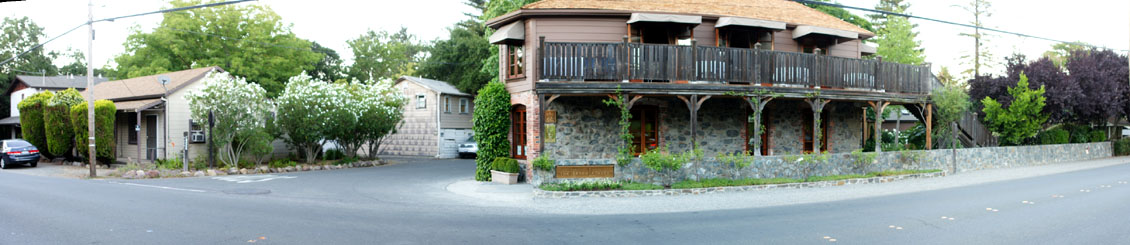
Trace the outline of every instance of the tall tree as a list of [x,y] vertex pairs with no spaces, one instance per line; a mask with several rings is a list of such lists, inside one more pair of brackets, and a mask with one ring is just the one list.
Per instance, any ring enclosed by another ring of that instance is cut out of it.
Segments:
[[322,54],[322,59],[315,63],[313,69],[308,71],[309,75],[310,76],[318,80],[327,81],[336,81],[345,78],[345,76],[342,65],[342,61],[339,55],[335,50],[323,46],[316,42],[312,42],[312,49],[314,52]]
[[972,55],[966,55],[961,58],[966,59],[967,64],[971,64],[973,66],[961,73],[974,78],[981,75],[981,68],[989,68],[988,62],[991,60],[992,56],[985,44],[987,41],[987,35],[980,29],[985,27],[983,20],[991,16],[990,8],[992,4],[987,0],[972,0],[967,6],[953,5],[961,8],[973,16],[973,20],[968,23],[975,27],[972,33],[961,33],[958,35],[970,37],[974,40],[974,50]]
[[[853,14],[846,10],[842,8],[824,5],[814,4],[804,4],[807,6],[814,9],[818,10],[827,14],[845,21],[860,27],[868,31],[872,32],[876,32],[876,30],[873,26],[871,22],[864,18],[857,15]],[[815,0],[822,2],[831,2],[828,0]]]
[[471,94],[475,93],[484,85],[491,80],[490,74],[481,72],[482,60],[488,59],[490,55],[490,45],[485,36],[485,25],[469,20],[458,23],[450,29],[450,39],[436,41],[428,50],[429,56],[420,66],[416,74],[420,76],[450,82],[461,91]]
[[1043,56],[1048,58],[1058,67],[1062,69],[1066,69],[1066,63],[1070,56],[1072,52],[1082,50],[1087,50],[1087,49],[1083,42],[1076,42],[1074,43],[1057,43],[1052,45],[1052,49],[1043,53]]
[[[0,25],[0,61],[3,61],[34,47],[45,39],[44,29],[27,17],[15,18],[4,17]],[[7,63],[0,66],[0,89],[7,90],[16,75],[41,75],[37,72],[43,72],[47,75],[57,75],[57,69],[52,63],[58,54],[51,52],[46,52],[40,47]],[[0,116],[9,117],[11,105],[7,94],[0,94]]]
[[410,75],[414,73],[426,47],[418,41],[414,35],[408,33],[407,28],[402,28],[393,34],[386,31],[375,32],[370,30],[356,38],[347,41],[354,54],[354,62],[347,73],[351,79],[360,81],[379,80],[390,80],[405,75]]
[[[891,12],[896,13],[906,13],[910,6],[910,4],[906,3],[902,0],[881,0],[875,7],[876,10]],[[872,26],[877,30],[882,30],[884,27],[888,17],[886,14],[881,14],[877,13],[875,14],[870,14],[866,15],[871,21]],[[913,27],[917,27],[916,25]]]
[[1128,61],[1126,57],[1115,53],[1110,50],[1102,50],[1092,49],[1072,51],[1066,65],[1070,78],[1079,86],[1081,93],[1077,100],[1072,101],[1073,111],[1077,121],[1085,123],[1102,123],[1117,116],[1122,116],[1128,103],[1127,93],[1130,92],[1130,84],[1128,84]]
[[[887,16],[883,14],[869,15],[877,31],[877,36],[874,41],[878,46],[876,54],[882,57],[886,61],[905,64],[918,65],[924,62],[925,58],[923,50],[920,41],[916,40],[918,33],[912,30],[916,26],[911,24],[906,17],[896,16]],[[910,5],[900,0],[883,0],[875,7],[877,9],[895,13],[906,13]]]
[[[206,66],[219,66],[232,74],[262,86],[270,97],[275,97],[283,88],[288,78],[310,69],[321,59],[321,54],[312,51],[310,42],[297,37],[290,31],[290,25],[283,23],[280,16],[268,7],[259,5],[225,5],[207,8],[201,8],[184,11],[165,13],[159,26],[151,32],[147,33],[135,28],[125,43],[125,53],[116,57],[117,73],[122,79]],[[171,2],[173,8],[202,4],[202,0],[175,0]]]

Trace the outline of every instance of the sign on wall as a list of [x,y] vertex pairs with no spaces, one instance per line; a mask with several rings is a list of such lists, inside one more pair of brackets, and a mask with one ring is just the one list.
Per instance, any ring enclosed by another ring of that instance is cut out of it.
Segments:
[[615,176],[614,165],[585,165],[583,166],[556,166],[555,173],[555,178],[612,178]]

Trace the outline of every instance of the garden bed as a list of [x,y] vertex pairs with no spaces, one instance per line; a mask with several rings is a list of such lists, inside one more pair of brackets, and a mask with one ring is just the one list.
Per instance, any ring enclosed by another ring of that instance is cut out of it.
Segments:
[[642,183],[607,181],[564,183],[544,183],[534,190],[534,198],[612,197],[630,197],[684,195],[692,195],[721,192],[733,192],[785,188],[808,188],[849,185],[856,184],[883,183],[907,179],[928,178],[945,176],[947,174],[940,170],[904,170],[900,171],[890,171],[874,172],[862,175],[856,174],[851,175],[815,176],[805,179],[774,178],[770,179],[708,179],[693,181],[682,181],[672,184],[670,189],[658,185]]
[[143,179],[219,176],[253,174],[281,173],[324,170],[329,170],[349,168],[370,167],[385,165],[389,163],[388,161],[378,160],[363,160],[363,161],[331,163],[326,161],[324,164],[296,164],[288,166],[263,166],[248,168],[237,168],[192,169],[192,171],[184,171],[181,169],[173,169],[163,168],[153,164],[132,164],[116,168],[110,175],[112,177],[119,177],[125,179]]

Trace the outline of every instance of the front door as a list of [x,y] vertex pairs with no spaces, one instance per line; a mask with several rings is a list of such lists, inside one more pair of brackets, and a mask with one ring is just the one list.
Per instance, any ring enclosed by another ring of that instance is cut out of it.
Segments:
[[152,160],[156,159],[157,153],[157,115],[147,115],[146,118],[146,160]]

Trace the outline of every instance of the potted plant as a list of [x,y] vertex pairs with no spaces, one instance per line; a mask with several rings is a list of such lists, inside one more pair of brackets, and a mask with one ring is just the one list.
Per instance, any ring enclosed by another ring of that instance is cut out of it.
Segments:
[[518,179],[520,169],[517,160],[510,158],[498,157],[491,163],[491,176],[492,182],[507,184],[516,184]]

